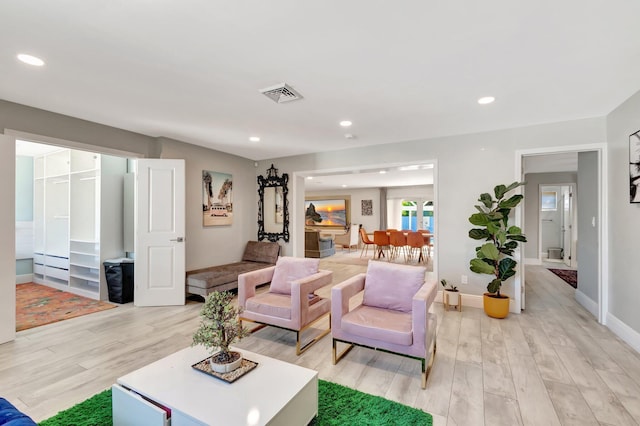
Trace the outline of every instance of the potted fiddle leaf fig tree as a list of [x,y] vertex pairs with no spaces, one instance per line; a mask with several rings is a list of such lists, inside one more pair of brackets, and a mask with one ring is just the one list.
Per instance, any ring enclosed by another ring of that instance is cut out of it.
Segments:
[[494,188],[494,197],[488,193],[482,193],[477,201],[481,203],[475,206],[478,211],[470,216],[468,221],[476,227],[469,231],[469,237],[476,240],[485,240],[483,244],[476,248],[476,257],[470,260],[470,271],[477,273],[491,275],[492,278],[487,287],[488,293],[484,293],[484,309],[488,316],[499,318],[505,318],[509,311],[509,297],[500,293],[502,284],[516,274],[515,270],[517,263],[513,258],[514,252],[520,243],[527,241],[520,228],[516,226],[509,226],[509,217],[512,209],[516,207],[523,199],[523,195],[517,194],[506,199],[507,193],[525,184],[525,182],[514,182],[508,186],[499,185]]
[[212,370],[219,373],[227,373],[234,370],[242,364],[242,356],[240,352],[230,350],[230,345],[249,335],[249,330],[240,323],[239,319],[242,309],[232,304],[233,294],[229,292],[223,292],[213,291],[206,299],[200,313],[201,319],[200,325],[193,337],[192,346],[199,344],[210,350],[212,355],[209,359]]

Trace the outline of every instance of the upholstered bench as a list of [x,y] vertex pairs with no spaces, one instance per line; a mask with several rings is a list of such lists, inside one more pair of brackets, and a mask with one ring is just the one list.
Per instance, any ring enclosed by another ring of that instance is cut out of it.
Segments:
[[236,289],[238,285],[237,280],[239,275],[243,273],[276,265],[280,249],[280,246],[274,242],[266,242],[248,241],[241,261],[233,263],[209,267],[186,272],[186,289],[187,293],[199,295],[205,297],[210,293],[214,291],[223,291]]
[[35,426],[36,424],[30,417],[20,411],[8,401],[4,398],[0,398],[0,425],[7,426]]

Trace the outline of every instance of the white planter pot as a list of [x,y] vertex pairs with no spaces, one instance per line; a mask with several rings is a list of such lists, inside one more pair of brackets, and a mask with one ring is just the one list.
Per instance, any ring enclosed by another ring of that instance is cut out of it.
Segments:
[[448,305],[451,306],[458,306],[459,304],[459,292],[449,291],[445,291],[447,292],[448,300]]
[[230,363],[220,364],[213,362],[213,357],[209,358],[211,369],[214,371],[221,374],[228,373],[236,369],[241,366],[243,358],[239,352],[233,351],[241,356],[237,360]]

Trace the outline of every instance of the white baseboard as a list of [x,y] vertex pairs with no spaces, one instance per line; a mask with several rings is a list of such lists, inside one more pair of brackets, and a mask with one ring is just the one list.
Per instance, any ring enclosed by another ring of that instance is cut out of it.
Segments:
[[606,326],[619,337],[632,347],[637,351],[640,352],[640,333],[636,331],[610,313],[607,313],[607,322]]
[[542,263],[540,259],[538,258],[525,258],[524,263],[525,261],[525,265],[542,265]]
[[23,275],[16,275],[16,284],[21,284],[26,283],[33,282],[33,274],[25,274]]
[[580,290],[576,289],[575,293],[575,297],[576,301],[586,309],[593,315],[598,319],[598,304],[591,299],[582,292]]

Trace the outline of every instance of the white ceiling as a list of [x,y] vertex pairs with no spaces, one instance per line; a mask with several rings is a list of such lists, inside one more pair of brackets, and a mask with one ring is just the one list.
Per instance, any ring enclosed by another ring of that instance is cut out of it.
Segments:
[[[629,0],[580,0],[517,2],[509,0],[442,2],[412,0],[391,2],[364,0],[311,2],[295,0],[250,0],[242,1],[190,0],[184,1],[6,0],[0,1],[0,98],[153,136],[165,136],[239,155],[253,160],[583,118],[605,115],[640,88],[640,25],[640,2]],[[257,90],[285,81],[304,96],[304,100],[277,105]],[[44,68],[34,68],[16,61],[16,54],[23,52],[39,56],[47,62]],[[488,94],[497,97],[496,103],[481,107],[475,100]],[[348,131],[338,126],[343,118],[354,122]],[[261,136],[261,142],[248,142],[251,135]],[[346,140],[346,132],[357,136]]]

